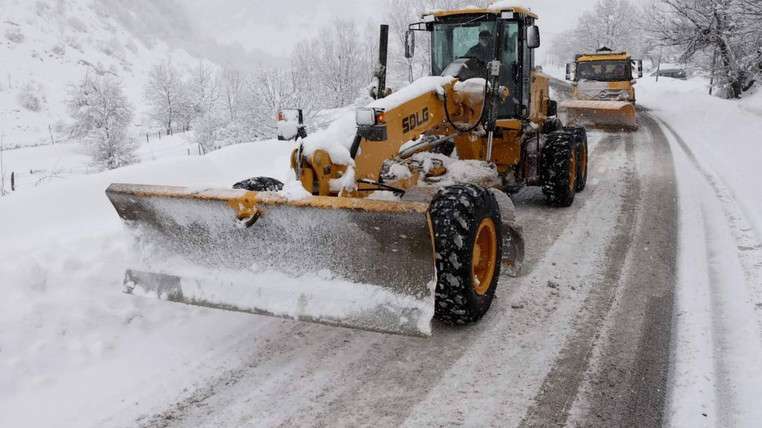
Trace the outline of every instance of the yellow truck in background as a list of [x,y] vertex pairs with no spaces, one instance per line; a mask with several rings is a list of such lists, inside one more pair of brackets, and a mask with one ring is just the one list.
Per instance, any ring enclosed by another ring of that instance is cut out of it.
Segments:
[[561,108],[566,111],[567,121],[575,124],[599,127],[637,129],[637,120],[635,106],[636,98],[634,86],[637,79],[643,76],[642,60],[632,60],[630,53],[624,52],[614,52],[607,48],[602,48],[595,52],[577,55],[574,63],[566,64],[566,80],[572,81],[572,98],[561,103]]

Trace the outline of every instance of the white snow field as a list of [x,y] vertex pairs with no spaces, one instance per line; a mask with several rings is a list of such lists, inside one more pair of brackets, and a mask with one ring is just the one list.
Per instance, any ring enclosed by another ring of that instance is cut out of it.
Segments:
[[[181,157],[136,165],[109,172],[73,177],[0,198],[0,347],[0,426],[95,426],[101,419],[125,413],[111,422],[128,424],[148,409],[168,404],[178,391],[192,387],[199,379],[195,374],[215,372],[240,362],[237,355],[221,351],[220,343],[247,342],[246,337],[237,337],[251,325],[251,316],[200,309],[194,309],[123,295],[121,287],[129,242],[118,216],[103,192],[111,182],[160,183],[172,185],[209,185],[227,188],[233,183],[254,173],[287,179],[291,143],[265,141],[226,148],[202,157]],[[129,397],[151,397],[151,403],[123,401]],[[256,326],[264,329],[271,320],[266,320]]]
[[680,228],[678,284],[675,293],[673,352],[674,359],[670,385],[668,422],[673,426],[758,426],[762,418],[762,408],[757,404],[762,392],[762,192],[759,187],[762,182],[762,91],[737,102],[708,96],[706,80],[696,78],[686,81],[662,78],[657,83],[650,77],[641,81],[637,88],[640,103],[659,119],[671,143],[679,185]]
[[[92,164],[92,159],[84,145],[72,142],[23,147],[3,151],[3,170],[5,178],[5,192],[11,192],[10,176],[12,172],[15,176],[15,191],[24,192],[49,183],[66,179],[78,175],[94,173],[98,171]],[[142,162],[201,155],[201,149],[194,141],[193,132],[186,132],[158,138],[155,134],[150,136],[149,143],[142,137],[137,137],[141,143],[136,151],[137,159]]]

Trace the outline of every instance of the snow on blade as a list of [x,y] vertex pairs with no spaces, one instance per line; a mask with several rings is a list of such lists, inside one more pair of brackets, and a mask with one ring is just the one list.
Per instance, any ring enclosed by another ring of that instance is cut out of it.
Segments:
[[267,270],[260,272],[218,271],[212,276],[192,266],[182,266],[183,276],[166,275],[128,270],[125,284],[130,294],[146,297],[155,297],[180,303],[284,318],[387,333],[417,336],[430,336],[434,306],[430,298],[419,299],[393,292],[378,286],[354,283],[335,278],[329,271],[324,270],[294,278],[281,272]]

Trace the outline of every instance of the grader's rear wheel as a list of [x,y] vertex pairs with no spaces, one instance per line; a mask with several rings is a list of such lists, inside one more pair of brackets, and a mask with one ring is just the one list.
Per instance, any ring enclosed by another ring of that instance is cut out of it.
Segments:
[[581,192],[585,189],[588,175],[588,147],[586,131],[584,128],[579,127],[577,128],[569,128],[574,137],[574,142],[577,152],[577,166],[576,191]]
[[574,137],[571,133],[563,131],[551,134],[547,137],[546,145],[543,149],[542,173],[543,181],[543,191],[549,204],[559,207],[568,207],[572,205],[577,191],[578,165],[578,151],[574,143]]
[[494,195],[489,190],[473,185],[455,185],[440,190],[431,203],[429,213],[434,239],[437,275],[435,317],[440,320],[450,324],[465,324],[477,321],[486,313],[492,303],[500,272],[500,263],[502,256],[502,226],[499,207]]

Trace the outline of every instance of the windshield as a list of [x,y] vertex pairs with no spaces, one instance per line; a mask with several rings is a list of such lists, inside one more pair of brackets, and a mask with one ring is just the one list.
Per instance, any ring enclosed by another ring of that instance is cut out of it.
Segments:
[[433,32],[433,59],[432,70],[434,75],[440,75],[447,66],[457,58],[468,57],[474,57],[486,63],[495,59],[495,35],[496,21],[482,21],[470,22],[466,21],[462,23],[444,23],[436,25]]
[[631,80],[631,70],[628,61],[593,61],[589,62],[578,62],[577,67],[576,76],[577,80],[610,81],[622,81]]
[[[440,22],[435,25],[432,34],[432,75],[441,75],[454,60],[464,57],[471,57],[479,59],[485,63],[497,59],[501,62],[500,84],[509,89],[510,97],[499,101],[498,118],[513,117],[521,113],[521,80],[519,30],[519,22],[513,20],[485,21],[483,15],[476,18],[472,16],[458,17],[458,21]],[[494,58],[497,52],[500,58]],[[483,73],[487,74],[485,65]],[[494,45],[499,42],[499,46]]]

